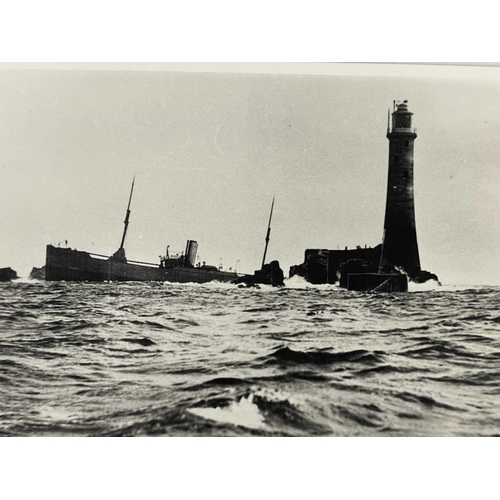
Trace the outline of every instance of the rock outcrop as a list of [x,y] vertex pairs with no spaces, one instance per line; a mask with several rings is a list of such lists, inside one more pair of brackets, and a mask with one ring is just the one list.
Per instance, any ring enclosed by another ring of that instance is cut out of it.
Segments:
[[9,267],[5,268],[1,268],[0,271],[0,282],[7,282],[18,278],[17,272],[12,269]]
[[42,268],[33,267],[30,273],[29,278],[32,279],[45,280],[45,266],[40,267]]

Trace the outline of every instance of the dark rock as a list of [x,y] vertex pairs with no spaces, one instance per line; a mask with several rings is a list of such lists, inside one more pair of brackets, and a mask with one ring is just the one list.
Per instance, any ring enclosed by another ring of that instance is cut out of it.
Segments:
[[290,267],[289,272],[289,276],[291,277],[296,275],[297,276],[304,277],[304,279],[306,275],[306,271],[305,264],[298,264],[300,265],[295,265]]
[[16,271],[15,271],[9,267],[5,268],[1,268],[0,271],[0,282],[5,282],[13,280],[18,278]]
[[33,267],[30,273],[29,278],[32,279],[45,280],[45,266],[40,267],[42,268]]

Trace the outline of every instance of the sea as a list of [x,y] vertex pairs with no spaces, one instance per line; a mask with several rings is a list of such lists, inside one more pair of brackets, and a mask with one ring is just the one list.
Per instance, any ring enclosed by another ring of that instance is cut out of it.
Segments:
[[347,291],[334,285],[311,285],[295,276],[282,287],[241,288],[231,284],[117,283],[80,283],[21,280],[0,284],[0,436],[499,436],[500,430],[500,287],[412,285],[408,293],[374,294]]

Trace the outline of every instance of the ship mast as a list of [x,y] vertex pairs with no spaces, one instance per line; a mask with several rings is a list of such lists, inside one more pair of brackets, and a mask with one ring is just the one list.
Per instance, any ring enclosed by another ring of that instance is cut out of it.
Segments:
[[265,242],[266,242],[265,247],[262,263],[262,269],[264,266],[267,252],[269,240],[270,240],[271,222],[274,204],[274,200],[275,198],[273,197],[269,220]]
[[124,224],[125,225],[123,234],[121,242],[120,249],[123,249],[126,235],[128,227],[130,214],[130,209],[131,201],[134,187],[135,179],[135,175],[132,183],[131,190],[128,205],[125,219]]

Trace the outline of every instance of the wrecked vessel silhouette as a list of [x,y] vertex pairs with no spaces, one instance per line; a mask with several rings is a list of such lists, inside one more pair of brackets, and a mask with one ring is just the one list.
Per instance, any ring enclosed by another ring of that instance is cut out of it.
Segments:
[[188,240],[184,254],[171,257],[167,254],[161,258],[159,265],[146,262],[127,260],[125,253],[124,245],[130,216],[130,205],[132,197],[135,179],[133,180],[125,220],[125,226],[120,247],[112,256],[108,256],[67,248],[57,247],[49,244],[46,248],[45,281],[91,281],[95,282],[110,281],[161,281],[185,283],[189,282],[204,283],[212,281],[231,282],[239,276],[235,273],[223,271],[214,266],[196,264],[198,245],[196,241]]

